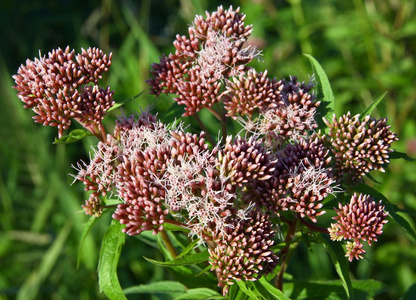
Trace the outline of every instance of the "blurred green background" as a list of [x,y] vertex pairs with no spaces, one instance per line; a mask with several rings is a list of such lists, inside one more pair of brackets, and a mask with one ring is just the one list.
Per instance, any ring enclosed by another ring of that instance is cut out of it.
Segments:
[[[329,77],[336,99],[336,113],[358,113],[387,90],[387,95],[374,113],[375,118],[386,116],[401,140],[393,145],[395,149],[416,157],[416,9],[414,0],[290,1],[253,0],[249,1],[145,0],[97,1],[72,0],[18,1],[2,0],[0,4],[1,45],[0,52],[0,130],[1,134],[0,153],[0,299],[105,299],[99,291],[96,270],[101,239],[110,219],[110,213],[101,219],[84,242],[78,268],[77,259],[80,237],[86,217],[80,207],[86,197],[81,183],[72,184],[71,165],[81,159],[88,160],[88,150],[96,141],[90,140],[64,146],[51,144],[58,131],[31,122],[32,111],[24,110],[16,94],[11,77],[22,63],[56,48],[69,46],[77,51],[82,47],[96,46],[108,53],[113,51],[113,64],[104,80],[115,92],[115,99],[121,101],[146,91],[125,109],[126,113],[151,104],[163,113],[170,104],[168,97],[155,98],[148,94],[144,81],[149,77],[150,63],[157,62],[162,53],[170,53],[175,34],[185,34],[195,15],[214,10],[220,5],[239,7],[247,15],[246,24],[253,24],[254,29],[251,41],[262,50],[264,62],[252,62],[258,70],[268,70],[270,76],[279,78],[293,75],[307,81],[313,70],[303,53],[311,54],[320,62]],[[369,249],[365,259],[351,264],[352,277],[358,279],[372,278],[383,282],[384,288],[378,299],[399,299],[416,281],[416,260],[415,241],[390,219],[378,243]],[[372,174],[383,184],[377,186],[389,200],[401,208],[411,208],[407,213],[401,213],[414,227],[416,206],[416,180],[415,163],[394,160],[387,174]],[[148,264],[142,257],[161,259],[161,255],[139,239],[128,237],[119,264],[119,277],[123,287],[170,278],[164,269]],[[315,246],[313,255],[304,247],[300,247],[292,259],[288,272],[296,278],[306,280],[328,280],[337,278],[327,255],[320,246]],[[150,295],[142,295],[137,299],[150,299]]]

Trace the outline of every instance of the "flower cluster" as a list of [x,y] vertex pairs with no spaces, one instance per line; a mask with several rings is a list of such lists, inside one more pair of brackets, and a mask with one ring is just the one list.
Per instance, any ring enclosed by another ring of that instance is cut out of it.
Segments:
[[176,49],[175,53],[161,58],[159,63],[152,65],[153,79],[147,81],[150,86],[151,93],[157,95],[164,93],[176,94],[175,100],[180,104],[185,106],[185,116],[193,115],[205,107],[211,107],[221,99],[221,89],[225,80],[247,70],[247,64],[260,54],[253,46],[243,47],[252,31],[252,26],[244,26],[245,15],[239,13],[239,9],[233,10],[232,6],[226,11],[221,5],[217,11],[211,14],[207,13],[206,18],[197,15],[189,31],[189,38],[178,35],[174,44]]
[[373,170],[379,170],[384,172],[383,165],[389,163],[389,154],[393,151],[390,147],[393,142],[398,140],[395,133],[391,131],[386,118],[377,120],[367,115],[361,121],[359,115],[352,116],[349,112],[338,119],[334,116],[331,123],[325,119],[323,120],[329,129],[328,136],[328,144],[331,145],[331,150],[335,158],[334,172],[339,182],[344,181],[354,184],[360,182],[363,176]]
[[377,243],[377,236],[382,233],[383,225],[387,222],[386,218],[388,213],[384,211],[384,207],[380,200],[377,204],[372,197],[368,195],[358,194],[354,193],[349,203],[345,205],[339,204],[339,208],[334,210],[338,213],[333,219],[337,221],[336,223],[332,223],[330,228],[328,230],[332,240],[349,240],[347,243],[347,251],[346,255],[351,262],[353,258],[360,259],[365,252],[361,241],[366,241],[370,246],[373,241]]
[[[197,133],[188,133],[182,122],[174,126],[165,123],[147,110],[129,116],[121,115],[116,121],[113,133],[108,135],[100,121],[114,104],[113,92],[98,86],[98,81],[111,64],[112,55],[105,55],[100,49],[90,48],[77,55],[68,48],[54,50],[48,55],[22,65],[14,77],[19,98],[38,115],[34,117],[36,122],[58,127],[60,137],[74,119],[100,139],[88,163],[77,163],[75,179],[83,182],[90,194],[83,207],[86,214],[98,217],[108,208],[105,196],[115,195],[118,201],[112,217],[124,225],[123,232],[132,236],[148,231],[158,234],[169,223],[180,226],[202,245],[208,246],[210,264],[225,295],[235,280],[257,280],[275,269],[279,260],[287,259],[288,250],[300,223],[311,231],[329,234],[332,240],[347,240],[347,257],[359,259],[365,253],[362,241],[373,242],[381,232],[387,215],[381,202],[377,203],[368,195],[353,195],[349,204],[339,204],[335,223],[327,230],[316,225],[319,216],[325,213],[324,200],[339,191],[341,185],[351,186],[358,183],[371,170],[382,170],[388,162],[391,144],[398,139],[384,119],[376,120],[368,116],[361,119],[348,113],[338,119],[324,120],[328,130],[326,135],[318,128],[317,111],[320,104],[313,91],[313,80],[309,83],[299,82],[296,77],[278,80],[268,78],[268,71],[258,72],[246,65],[261,54],[256,48],[246,44],[253,28],[244,24],[245,15],[231,7],[225,11],[221,5],[216,12],[196,17],[189,29],[189,37],[178,35],[174,43],[175,52],[161,58],[160,62],[152,65],[152,77],[148,82],[151,94],[174,94],[178,104],[185,106],[185,116],[195,116],[202,130]],[[196,114],[206,107],[223,126],[217,142],[213,137],[218,132],[210,132]],[[283,248],[275,252],[275,231],[279,222],[288,226]],[[227,119],[242,124],[241,133],[229,135]],[[276,281],[282,283],[285,261]]]
[[14,87],[18,92],[18,97],[25,103],[24,107],[32,109],[36,114],[34,118],[35,122],[45,125],[58,127],[60,137],[64,130],[68,129],[73,118],[94,134],[99,133],[102,129],[101,121],[108,110],[114,105],[113,92],[108,88],[104,89],[97,85],[98,81],[110,67],[112,55],[107,56],[99,48],[89,48],[77,54],[68,47],[64,50],[59,48],[38,59],[27,60],[25,65],[21,65],[18,70],[18,74],[13,76],[16,83]]
[[329,164],[331,159],[324,145],[323,140],[315,135],[309,140],[303,140],[293,144],[289,144],[281,151],[276,154],[277,162],[275,170],[269,180],[261,181],[251,188],[247,189],[242,197],[247,201],[255,201],[268,210],[279,214],[284,211],[290,211],[298,215],[302,218],[309,217],[314,223],[318,220],[315,218],[321,215],[326,211],[320,210],[323,206],[322,201],[330,194],[334,193],[334,181]]
[[228,290],[228,286],[234,284],[233,280],[257,280],[261,277],[273,271],[277,264],[278,258],[271,249],[274,244],[273,238],[275,234],[272,223],[268,220],[268,216],[257,210],[252,210],[246,219],[240,220],[238,219],[230,220],[230,226],[224,231],[214,236],[215,248],[209,250],[210,254],[210,258],[211,270],[215,270],[217,275],[220,287],[223,287],[223,293],[226,294]]

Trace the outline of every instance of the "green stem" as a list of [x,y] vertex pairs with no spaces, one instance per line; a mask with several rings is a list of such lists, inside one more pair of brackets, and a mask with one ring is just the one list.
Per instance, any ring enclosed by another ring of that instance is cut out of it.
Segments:
[[223,120],[222,116],[215,110],[211,107],[207,107],[207,108],[218,120],[222,122]]
[[287,267],[289,257],[288,253],[291,246],[291,243],[290,243],[293,239],[295,235],[297,229],[298,223],[298,219],[296,219],[292,221],[287,221],[289,228],[285,238],[285,243],[287,243],[287,245],[281,250],[280,257],[283,261],[281,265],[281,268],[277,277],[276,276],[275,284],[278,289],[283,290],[283,276],[285,271]]
[[322,232],[320,233],[328,234],[328,232],[327,228],[323,228],[314,224],[309,223],[305,221],[305,220],[301,218],[300,221],[300,222],[313,231]]
[[166,231],[164,230],[163,229],[160,233],[163,241],[166,247],[174,259],[175,258],[176,258],[178,254],[177,253]]
[[195,120],[196,120],[203,131],[206,132],[206,136],[208,140],[212,145],[214,148],[216,144],[216,143],[212,137],[208,130],[203,123],[199,117],[198,114],[194,114]]

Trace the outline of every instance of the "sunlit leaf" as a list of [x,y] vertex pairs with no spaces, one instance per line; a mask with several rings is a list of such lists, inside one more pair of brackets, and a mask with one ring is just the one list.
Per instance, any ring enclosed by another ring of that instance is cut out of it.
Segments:
[[366,115],[371,115],[372,112],[377,106],[385,96],[387,93],[387,91],[384,93],[370,104],[362,113],[360,116],[360,120],[363,121]]
[[123,290],[124,294],[138,294],[142,293],[159,294],[163,294],[170,295],[174,297],[178,296],[186,292],[186,287],[182,284],[176,281],[161,281],[157,282],[152,283],[135,286],[130,287]]
[[72,130],[68,135],[65,135],[58,139],[56,137],[53,143],[54,144],[67,144],[75,142],[80,140],[84,138],[85,137],[93,135],[88,131],[84,129],[74,129],[76,130]]
[[187,299],[192,300],[213,299],[226,299],[218,293],[218,292],[211,289],[205,288],[197,288],[193,289],[190,289],[186,290],[185,294],[179,296],[173,299],[176,300],[185,300]]
[[100,254],[98,270],[99,282],[100,289],[110,300],[126,299],[120,285],[117,274],[117,268],[118,262],[125,239],[125,233],[122,232],[122,229],[125,225],[120,224],[118,220],[112,220],[111,224],[104,236],[102,243]]
[[273,299],[282,300],[291,300],[283,294],[283,292],[274,286],[263,277],[262,277],[257,281],[263,285],[268,292],[269,294],[273,296]]
[[340,278],[348,299],[354,299],[354,295],[351,280],[349,276],[349,265],[347,259],[346,259],[344,250],[339,242],[329,241],[323,237],[321,239],[333,263],[337,273]]
[[309,60],[312,66],[315,76],[317,82],[318,96],[318,100],[321,102],[317,110],[318,119],[317,117],[318,128],[321,129],[325,132],[327,128],[322,119],[323,118],[330,120],[334,114],[335,101],[331,86],[325,72],[319,63],[315,58],[308,54],[304,54]]
[[246,281],[237,280],[235,281],[240,288],[246,295],[250,297],[250,299],[256,299],[254,300],[261,299],[261,297],[254,292],[254,291],[247,287],[247,283],[249,283],[250,282]]
[[186,265],[197,264],[208,260],[209,256],[209,252],[205,250],[205,252],[187,255],[178,259],[173,260],[164,262],[158,261],[145,257],[144,258],[151,263],[155,264],[155,265],[171,267],[172,266],[181,266]]

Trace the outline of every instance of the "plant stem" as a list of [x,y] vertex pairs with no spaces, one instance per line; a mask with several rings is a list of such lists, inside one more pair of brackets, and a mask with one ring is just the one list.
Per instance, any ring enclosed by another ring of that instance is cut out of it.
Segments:
[[281,265],[281,268],[277,277],[276,276],[275,284],[278,289],[283,290],[283,275],[287,267],[288,261],[289,256],[287,255],[289,251],[291,244],[290,242],[292,241],[295,235],[298,223],[298,219],[294,219],[296,220],[290,221],[288,219],[287,223],[289,227],[287,234],[285,238],[285,243],[288,243],[287,244],[281,251],[280,256],[283,261]]
[[166,247],[170,253],[173,257],[174,258],[176,258],[178,254],[177,253],[166,231],[164,230],[163,229],[160,233],[163,241]]
[[214,148],[216,144],[216,143],[205,126],[199,117],[198,114],[194,114],[195,120],[196,120],[203,131],[206,132],[206,136],[208,140],[212,145]]
[[211,107],[207,107],[207,108],[218,120],[222,122],[223,120],[222,116],[215,110]]
[[306,226],[310,229],[314,231],[320,232],[326,234],[328,234],[328,232],[327,228],[323,228],[314,224],[309,223],[305,221],[305,220],[301,218],[300,221],[300,222]]

